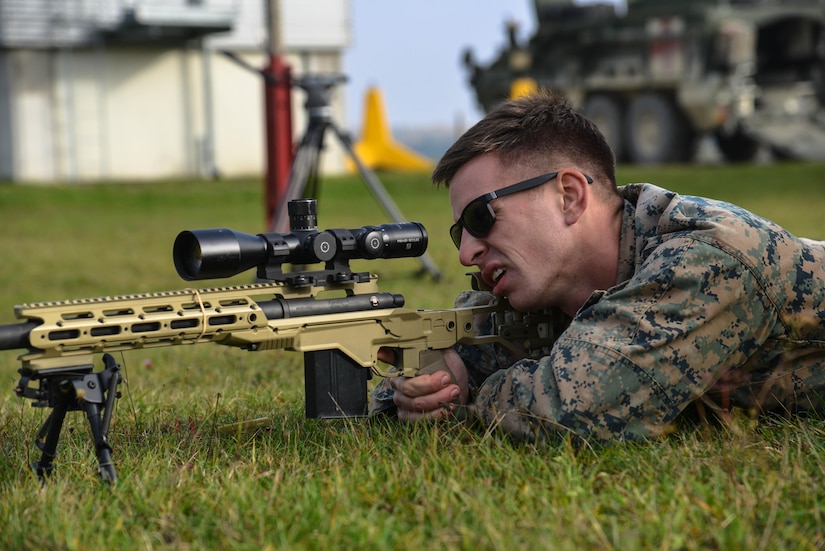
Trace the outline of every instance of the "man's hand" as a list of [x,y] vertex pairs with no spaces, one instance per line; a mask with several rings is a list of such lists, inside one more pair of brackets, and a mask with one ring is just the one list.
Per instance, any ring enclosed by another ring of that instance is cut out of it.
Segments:
[[390,384],[395,391],[393,401],[397,408],[399,419],[405,421],[417,421],[427,419],[440,419],[452,413],[455,409],[456,404],[463,405],[467,403],[469,391],[466,367],[456,352],[452,349],[446,349],[442,351],[444,361],[448,370],[440,370],[427,374],[422,374],[412,378],[397,377],[390,380]]

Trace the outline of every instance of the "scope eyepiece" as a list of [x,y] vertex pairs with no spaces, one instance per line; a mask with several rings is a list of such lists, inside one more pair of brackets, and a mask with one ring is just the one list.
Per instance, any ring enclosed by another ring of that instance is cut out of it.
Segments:
[[414,222],[404,223],[386,224],[378,226],[366,226],[355,231],[356,235],[357,248],[363,254],[359,258],[373,259],[378,258],[395,258],[420,256],[425,253],[428,242],[427,232],[421,223]]

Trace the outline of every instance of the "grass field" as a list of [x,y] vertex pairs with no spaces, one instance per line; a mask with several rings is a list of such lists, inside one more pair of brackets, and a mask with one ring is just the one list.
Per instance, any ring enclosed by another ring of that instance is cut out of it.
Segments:
[[[661,441],[603,448],[575,448],[565,441],[532,445],[516,444],[501,435],[450,425],[409,426],[380,420],[318,421],[303,418],[303,372],[299,354],[278,351],[255,354],[211,345],[135,351],[117,354],[126,374],[110,435],[120,479],[112,489],[100,483],[84,417],[70,414],[59,449],[56,474],[42,487],[26,466],[40,457],[32,442],[47,413],[14,396],[18,352],[0,352],[0,482],[0,549],[563,549],[822,549],[825,545],[825,420],[822,416],[803,419],[737,417],[722,426],[686,428]],[[226,227],[257,234],[264,223],[260,180],[37,187],[0,185],[0,323],[14,323],[13,306],[22,302],[177,289],[191,285],[177,278],[171,259],[171,242],[182,229]],[[825,240],[825,164],[783,164],[770,166],[621,168],[618,182],[647,181],[682,192],[730,200],[776,221],[799,235]],[[408,307],[448,308],[467,280],[446,234],[451,221],[446,191],[433,189],[423,176],[382,175],[382,180],[406,217],[424,223],[430,233],[429,253],[443,274],[435,283],[414,259],[355,262],[354,268],[377,272],[382,290],[405,294]],[[356,178],[328,178],[321,185],[318,228],[358,227],[390,220]],[[225,425],[263,417],[267,421],[252,429],[222,430]],[[249,282],[251,273],[227,281]]]

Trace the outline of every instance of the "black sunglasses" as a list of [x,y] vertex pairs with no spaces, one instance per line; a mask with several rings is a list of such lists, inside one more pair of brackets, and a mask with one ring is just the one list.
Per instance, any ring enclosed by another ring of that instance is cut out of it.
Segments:
[[[474,237],[479,238],[488,234],[496,220],[496,215],[489,203],[494,199],[537,187],[555,178],[559,172],[552,172],[525,180],[485,194],[473,200],[467,204],[457,222],[450,227],[450,235],[456,247],[460,248],[462,234],[465,229]],[[593,181],[591,177],[584,175],[590,185]]]

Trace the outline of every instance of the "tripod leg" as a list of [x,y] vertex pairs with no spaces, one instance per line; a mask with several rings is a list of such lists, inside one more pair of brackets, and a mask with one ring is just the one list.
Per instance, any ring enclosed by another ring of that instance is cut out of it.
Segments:
[[[405,219],[389,194],[378,179],[374,172],[367,167],[358,157],[349,139],[334,123],[330,123],[338,139],[356,165],[362,177],[369,187],[373,194],[382,206],[387,214],[397,223],[405,222]],[[419,258],[424,267],[432,276],[435,280],[439,280],[441,276],[440,271],[432,259],[426,253]]]
[[[325,124],[313,122],[308,127],[306,132],[294,157],[287,186],[283,196],[279,201],[278,208],[273,219],[271,231],[279,233],[285,233],[289,231],[288,224],[289,220],[287,206],[289,201],[300,198],[305,192],[309,175],[317,172],[318,159],[325,130]],[[312,190],[314,194],[318,190]]]

